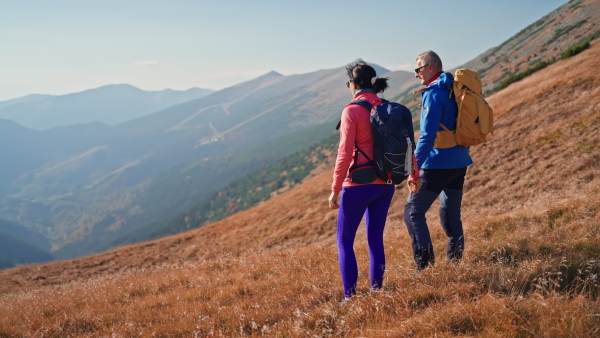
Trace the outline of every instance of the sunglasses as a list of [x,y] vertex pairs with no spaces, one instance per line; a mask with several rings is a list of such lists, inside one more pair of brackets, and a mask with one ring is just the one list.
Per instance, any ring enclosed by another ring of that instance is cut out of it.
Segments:
[[349,88],[350,82],[352,81],[348,81],[345,83],[348,88]]
[[419,73],[421,70],[422,69],[430,64],[427,64],[425,65],[415,69],[414,70],[416,74],[420,74]]

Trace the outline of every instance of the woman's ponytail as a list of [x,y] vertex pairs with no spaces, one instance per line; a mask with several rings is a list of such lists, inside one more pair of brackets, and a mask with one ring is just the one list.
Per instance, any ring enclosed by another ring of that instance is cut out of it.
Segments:
[[384,91],[389,87],[387,82],[388,80],[388,78],[384,78],[374,77],[371,80],[371,82],[376,93],[379,93]]

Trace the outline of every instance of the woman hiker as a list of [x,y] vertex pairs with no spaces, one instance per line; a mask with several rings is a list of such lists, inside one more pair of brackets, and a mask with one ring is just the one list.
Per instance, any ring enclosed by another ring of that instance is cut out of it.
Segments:
[[[358,267],[353,245],[357,230],[363,216],[366,215],[366,226],[370,260],[370,282],[372,290],[381,289],[385,268],[385,258],[383,236],[388,210],[396,187],[376,177],[372,182],[360,184],[355,181],[362,182],[357,174],[352,181],[349,172],[357,165],[368,163],[373,157],[373,140],[370,119],[370,111],[358,104],[348,104],[342,112],[340,124],[340,140],[333,178],[332,190],[329,200],[329,208],[338,209],[337,232],[338,255],[344,290],[345,300],[355,295],[358,276]],[[353,96],[353,101],[364,100],[375,106],[382,103],[377,94],[388,88],[387,78],[377,78],[374,68],[364,62],[360,61],[345,67],[349,80],[345,83]]]

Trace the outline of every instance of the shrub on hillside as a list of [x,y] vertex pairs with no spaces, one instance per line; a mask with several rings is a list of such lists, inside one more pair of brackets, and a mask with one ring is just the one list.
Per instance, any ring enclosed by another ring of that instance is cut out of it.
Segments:
[[551,62],[541,61],[534,66],[529,68],[522,72],[510,76],[500,83],[500,84],[496,89],[496,91],[502,90],[512,83],[519,81],[528,76],[546,67],[551,64]]
[[561,59],[565,59],[567,58],[578,54],[589,47],[590,45],[589,41],[588,41],[584,43],[580,43],[569,48],[561,53]]
[[[499,91],[507,87],[511,84],[515,82],[519,81],[528,76],[550,65],[554,61],[540,61],[533,66],[529,68],[522,72],[511,75],[500,83],[493,92]],[[578,54],[589,47],[591,41],[600,36],[600,30],[592,35],[576,44],[570,47],[566,51],[562,52],[560,58],[564,59]]]
[[590,47],[590,42],[599,36],[600,36],[600,31],[597,32],[591,36],[570,47],[561,53],[561,59],[565,59],[578,54],[584,50]]

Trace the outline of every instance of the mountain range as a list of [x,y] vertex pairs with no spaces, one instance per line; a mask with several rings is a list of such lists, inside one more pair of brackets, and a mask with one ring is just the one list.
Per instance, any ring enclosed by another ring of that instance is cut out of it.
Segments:
[[22,97],[11,99],[4,101],[0,101],[0,109],[9,106],[21,103],[25,103],[38,101],[47,98],[52,97],[52,95],[36,94],[31,94]]
[[[160,226],[177,223],[173,219],[205,202],[233,182],[300,151],[319,145],[335,136],[334,126],[342,109],[349,100],[344,67],[303,74],[284,76],[274,71],[252,80],[142,116],[113,125],[95,122],[37,130],[24,127],[12,121],[0,120],[0,153],[8,165],[0,173],[0,218],[19,224],[34,233],[43,234],[50,243],[52,254],[62,259],[82,256],[141,240],[147,240],[148,228],[162,235],[170,233]],[[485,87],[492,88],[507,75],[527,70],[527,63],[514,64],[512,54],[548,61],[554,60],[564,46],[569,46],[594,33],[594,24],[599,16],[597,1],[586,0],[570,2],[522,31],[496,49],[494,54],[500,61],[489,64],[489,68],[480,70]],[[378,75],[390,78],[390,89],[384,94],[387,99],[404,102],[416,116],[418,97],[409,92],[420,85],[411,72],[391,71],[377,66]],[[54,99],[33,97],[31,102],[14,103],[2,109]],[[481,56],[465,65],[487,64],[492,58]],[[536,41],[536,50],[530,50],[530,43],[513,44],[509,41]],[[207,224],[202,221],[189,226],[194,228]],[[176,228],[173,233],[189,229]]]
[[202,97],[214,91],[208,89],[194,88],[183,91],[178,91],[167,89],[159,91],[145,91],[130,85],[119,84],[117,85],[109,85],[72,94],[56,96],[35,94],[15,99],[0,102],[0,119],[9,119],[25,127],[37,130],[44,130],[57,127],[94,122],[98,122],[110,125],[114,125],[161,110],[174,105]]
[[[0,127],[7,130],[2,135],[6,156],[15,166],[0,177],[0,192],[4,192],[5,202],[0,208],[0,216],[45,233],[51,237],[54,251],[69,243],[97,237],[98,227],[118,232],[128,232],[141,226],[135,219],[146,213],[161,209],[165,211],[156,221],[162,221],[190,206],[186,203],[201,200],[240,176],[253,172],[283,156],[287,156],[333,135],[335,122],[348,97],[344,67],[305,74],[285,76],[273,71],[255,79],[167,109],[113,126],[93,123],[35,131],[4,121]],[[417,81],[409,72],[392,72],[378,68],[395,82]],[[180,195],[174,200],[163,199],[175,186],[184,188],[190,193]],[[387,95],[397,95],[402,88],[399,84]],[[246,150],[253,146],[251,154]]]

